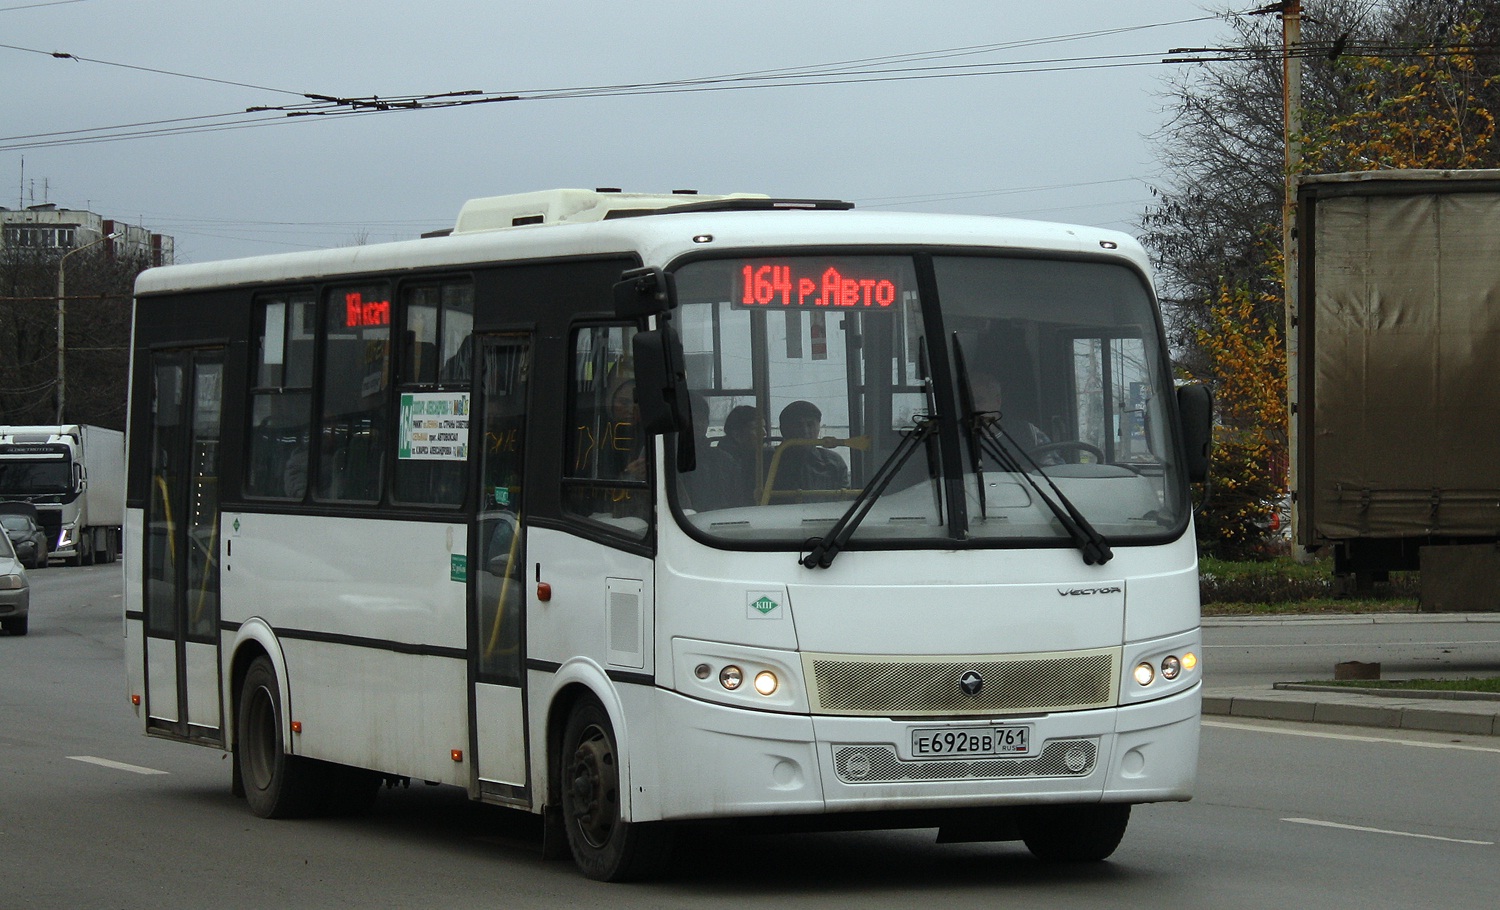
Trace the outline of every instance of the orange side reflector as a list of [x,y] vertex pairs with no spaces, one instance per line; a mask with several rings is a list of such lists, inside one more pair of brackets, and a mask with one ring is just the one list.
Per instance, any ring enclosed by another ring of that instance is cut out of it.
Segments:
[[291,724],[291,729],[294,734],[300,734],[302,731],[302,725],[300,721],[293,720]]
[[454,762],[463,762],[463,750],[459,749],[453,749],[450,754],[451,758]]
[[542,602],[549,602],[552,595],[552,590],[550,584],[545,582],[539,582],[536,587],[537,599]]
[[137,706],[141,705],[141,696],[138,694],[132,694],[130,698],[132,705]]

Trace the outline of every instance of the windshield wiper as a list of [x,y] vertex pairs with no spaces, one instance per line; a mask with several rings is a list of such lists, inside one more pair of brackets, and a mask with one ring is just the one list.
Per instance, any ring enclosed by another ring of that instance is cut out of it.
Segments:
[[[1113,558],[1112,551],[1106,539],[1099,533],[1024,449],[1004,428],[999,412],[977,411],[959,337],[955,333],[953,340],[954,359],[965,422],[969,432],[971,462],[976,478],[981,517],[985,516],[987,498],[983,481],[981,449],[1007,471],[1024,477],[1035,493],[1047,506],[1080,551],[1086,565],[1103,565]],[[1035,474],[1045,480],[1051,494],[1038,482]],[[1036,474],[1025,469],[1028,465]]]
[[914,418],[914,427],[903,432],[901,441],[880,466],[870,481],[825,536],[814,539],[808,554],[798,561],[806,568],[826,568],[830,566],[878,499],[910,457],[936,429],[937,419],[920,415]]

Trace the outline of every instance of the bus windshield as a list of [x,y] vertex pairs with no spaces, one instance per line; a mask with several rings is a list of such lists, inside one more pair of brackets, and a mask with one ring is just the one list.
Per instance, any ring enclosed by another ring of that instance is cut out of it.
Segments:
[[797,255],[692,261],[675,272],[680,309],[673,318],[682,336],[695,423],[696,468],[676,473],[675,504],[685,526],[718,545],[799,548],[831,531],[852,508],[861,512],[850,545],[898,541],[944,547],[960,540],[996,545],[1066,544],[1079,538],[1075,520],[1110,543],[1142,543],[1180,533],[1188,516],[1187,487],[1167,409],[1172,407],[1170,376],[1148,287],[1140,274],[1117,262],[990,255]]

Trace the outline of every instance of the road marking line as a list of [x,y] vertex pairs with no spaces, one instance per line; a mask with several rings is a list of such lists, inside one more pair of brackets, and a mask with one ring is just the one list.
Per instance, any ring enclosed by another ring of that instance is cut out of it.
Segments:
[[1500,640],[1469,640],[1447,639],[1442,641],[1402,642],[1308,642],[1284,643],[1204,644],[1203,650],[1276,650],[1324,648],[1408,648],[1431,648],[1435,647],[1448,648],[1477,645],[1491,645],[1500,644]]
[[68,756],[68,759],[143,775],[158,775],[169,774],[170,772],[143,767],[92,756]]
[[1284,818],[1280,821],[1291,823],[1324,827],[1360,832],[1390,835],[1424,839],[1461,844],[1481,846],[1494,846],[1494,842],[1453,838],[1424,834],[1337,823],[1328,821],[1303,818]]
[[1479,752],[1500,754],[1500,747],[1492,747],[1455,743],[1436,743],[1408,740],[1391,737],[1380,737],[1338,733],[1315,730],[1299,730],[1203,719],[1202,725],[1207,726],[1246,731],[1339,740],[1366,743],[1382,743],[1424,748]]

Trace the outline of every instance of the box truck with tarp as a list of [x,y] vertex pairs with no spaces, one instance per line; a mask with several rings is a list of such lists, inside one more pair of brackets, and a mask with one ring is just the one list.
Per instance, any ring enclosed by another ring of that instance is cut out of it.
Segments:
[[1463,597],[1440,608],[1500,609],[1492,586],[1500,585],[1500,272],[1500,171],[1385,171],[1305,176],[1298,183],[1298,269],[1289,360],[1293,430],[1292,484],[1297,542],[1307,548],[1332,548],[1335,572],[1358,588],[1383,579],[1392,571],[1422,569],[1423,609],[1434,606],[1428,593],[1439,580],[1462,580]]

